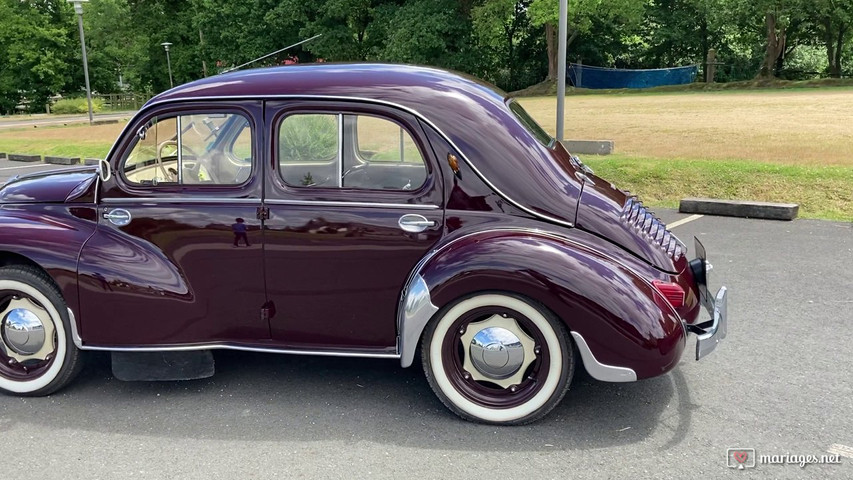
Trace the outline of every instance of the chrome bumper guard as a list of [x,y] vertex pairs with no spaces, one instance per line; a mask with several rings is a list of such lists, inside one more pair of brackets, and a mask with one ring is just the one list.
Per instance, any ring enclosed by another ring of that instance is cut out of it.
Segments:
[[697,333],[696,356],[697,361],[713,351],[721,340],[727,336],[727,288],[723,285],[713,297],[708,289],[708,273],[712,268],[711,264],[706,260],[706,253],[704,247],[699,240],[695,239],[697,258],[690,263],[697,282],[700,295],[700,301],[711,316],[711,320],[700,324],[687,325],[688,332]]

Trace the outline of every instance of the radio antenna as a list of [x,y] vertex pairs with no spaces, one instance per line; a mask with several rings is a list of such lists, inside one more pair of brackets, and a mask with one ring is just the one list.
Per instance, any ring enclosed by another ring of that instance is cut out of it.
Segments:
[[236,70],[279,53],[286,50],[290,49],[308,42],[317,38],[324,34],[318,34],[294,44],[275,51],[265,55],[257,58],[245,63],[229,69],[225,70],[219,73],[227,73]]

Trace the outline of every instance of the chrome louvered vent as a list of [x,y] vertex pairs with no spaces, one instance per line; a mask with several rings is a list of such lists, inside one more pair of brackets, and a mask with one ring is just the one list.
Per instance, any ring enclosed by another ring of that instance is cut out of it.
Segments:
[[630,196],[626,202],[623,208],[621,216],[622,220],[644,236],[651,244],[659,246],[663,250],[675,261],[679,260],[686,251],[685,245],[674,235],[667,229],[665,224],[652,213],[643,206],[642,202],[638,200],[636,196]]

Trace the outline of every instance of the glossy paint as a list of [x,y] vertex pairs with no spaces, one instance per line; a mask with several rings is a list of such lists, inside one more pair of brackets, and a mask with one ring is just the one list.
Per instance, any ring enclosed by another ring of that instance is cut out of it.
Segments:
[[572,331],[576,331],[584,337],[598,360],[602,363],[631,368],[642,378],[658,375],[671,369],[678,361],[684,346],[686,333],[676,312],[669,308],[661,308],[660,295],[644,277],[607,255],[566,238],[533,230],[506,228],[462,236],[423,265],[419,273],[426,282],[436,305],[446,305],[463,293],[492,290],[517,292],[542,303],[557,314]]
[[96,172],[94,167],[84,167],[77,169],[68,169],[56,171],[50,171],[21,176],[9,182],[0,189],[0,203],[63,203],[69,200],[69,196],[76,190],[81,193],[86,190],[95,180]]
[[[684,258],[674,262],[618,221],[626,194],[594,175],[583,176],[565,148],[541,146],[509,112],[504,94],[473,79],[430,68],[367,64],[284,67],[222,75],[181,86],[152,99],[129,124],[108,157],[114,174],[108,182],[94,182],[92,170],[20,181],[0,190],[0,196],[9,195],[0,211],[0,259],[25,258],[45,268],[59,284],[76,318],[84,346],[108,348],[224,345],[293,351],[399,353],[399,319],[407,284],[420,274],[429,288],[430,300],[438,309],[463,296],[489,290],[513,291],[542,303],[584,338],[599,362],[633,369],[640,378],[663,374],[676,364],[685,345],[683,321],[695,323],[699,309],[695,282]],[[413,191],[372,191],[324,188],[300,189],[286,186],[277,173],[276,124],[288,111],[371,113],[394,120],[408,129],[427,162],[429,174],[423,187]],[[238,111],[249,119],[254,133],[254,169],[246,184],[226,187],[136,186],[125,182],[118,168],[134,142],[134,132],[154,116],[212,110]],[[675,312],[651,285],[653,279],[677,283],[687,291],[685,306]],[[436,224],[422,233],[405,233],[396,222],[404,214],[420,214]],[[133,220],[126,226],[111,225],[102,215],[115,209],[128,210]],[[234,246],[233,224],[240,217],[247,224],[249,245]],[[447,162],[449,153],[461,159],[455,172]],[[257,218],[258,207],[269,208],[269,219]]]

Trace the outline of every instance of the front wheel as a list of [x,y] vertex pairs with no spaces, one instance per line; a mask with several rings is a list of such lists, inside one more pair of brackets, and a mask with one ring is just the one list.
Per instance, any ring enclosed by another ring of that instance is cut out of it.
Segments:
[[54,392],[71,381],[81,367],[80,353],[71,340],[69,317],[66,305],[57,287],[43,271],[29,266],[7,266],[0,269],[0,392],[26,396],[43,396]]
[[503,293],[483,293],[461,299],[441,310],[431,322],[423,338],[421,350],[426,377],[434,392],[449,409],[465,419],[492,424],[515,425],[530,423],[544,416],[554,408],[566,393],[574,370],[575,358],[565,327],[554,315],[541,305],[522,297]]

